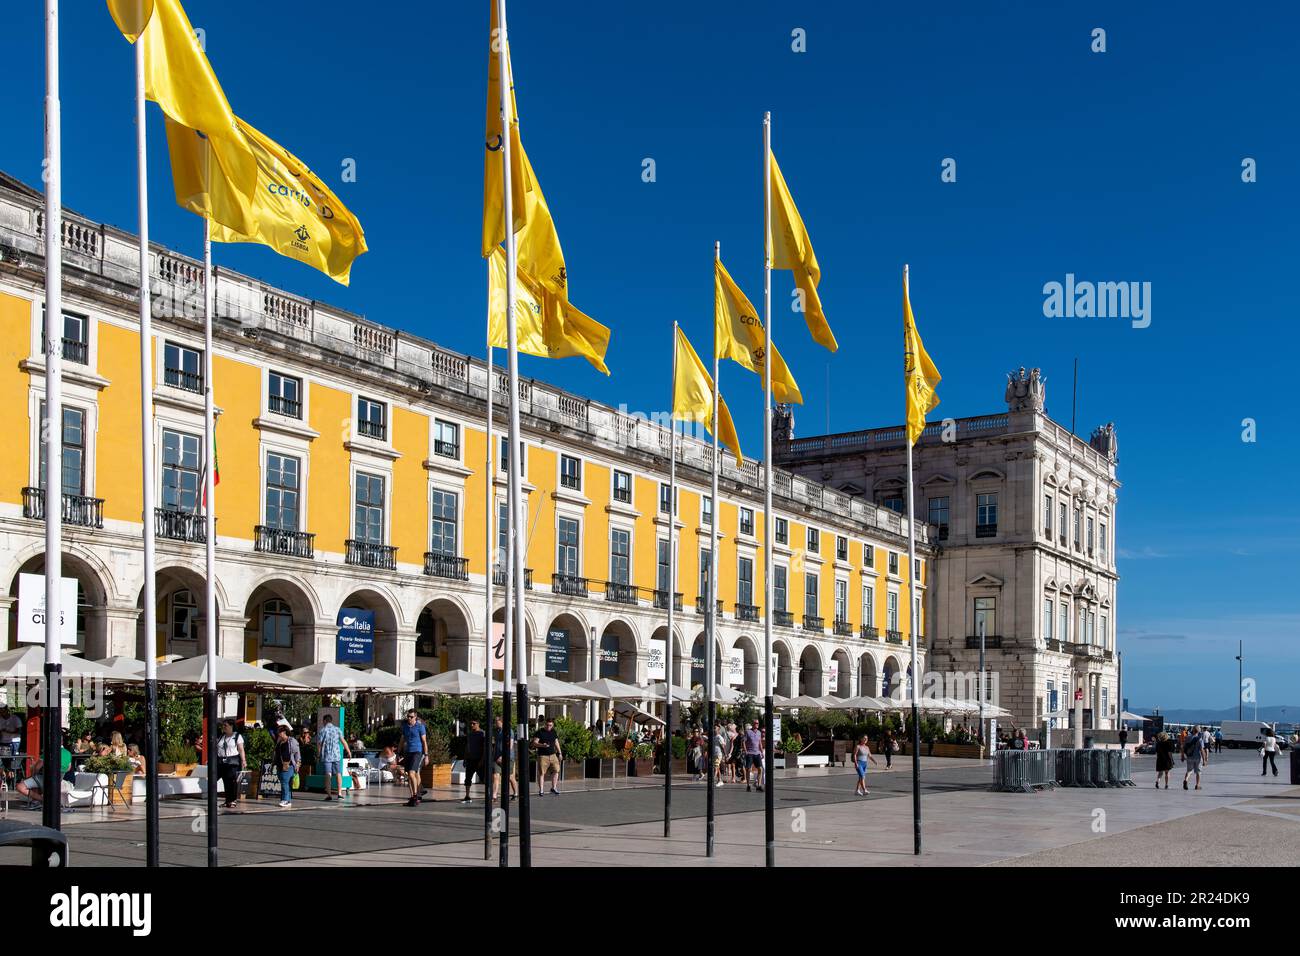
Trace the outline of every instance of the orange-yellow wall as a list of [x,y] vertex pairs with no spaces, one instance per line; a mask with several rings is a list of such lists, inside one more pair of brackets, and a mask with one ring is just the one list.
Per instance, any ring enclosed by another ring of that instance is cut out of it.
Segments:
[[[31,344],[31,303],[27,300],[0,293],[0,359],[7,374],[0,376],[0,397],[11,414],[28,408],[29,376],[19,373],[18,363],[29,355]],[[24,436],[13,435],[5,454],[0,456],[0,500],[9,503],[21,503],[21,489],[29,484],[30,474],[29,439]],[[27,420],[23,412],[20,417],[10,418],[11,423]]]

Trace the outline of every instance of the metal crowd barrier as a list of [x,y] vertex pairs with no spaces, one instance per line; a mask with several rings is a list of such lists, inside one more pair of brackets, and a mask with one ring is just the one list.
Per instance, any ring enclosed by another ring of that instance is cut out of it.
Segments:
[[1056,787],[1113,787],[1136,786],[1131,777],[1132,763],[1130,751],[1124,750],[1089,749],[1054,749],[1050,750],[1004,750],[995,752],[995,774],[994,789],[1009,792],[1033,792],[1038,789]]

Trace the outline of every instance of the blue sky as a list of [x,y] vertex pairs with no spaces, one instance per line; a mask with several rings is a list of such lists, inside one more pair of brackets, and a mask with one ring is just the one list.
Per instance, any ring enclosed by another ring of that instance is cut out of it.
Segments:
[[[671,322],[679,319],[704,353],[710,328],[713,241],[752,300],[761,301],[761,116],[773,111],[775,149],[818,251],[825,309],[842,348],[833,357],[813,344],[790,304],[789,274],[774,277],[774,333],[807,398],[797,420],[800,435],[900,421],[899,274],[911,263],[913,306],[929,351],[944,375],[939,413],[956,417],[1000,410],[1006,370],[1040,365],[1048,379],[1048,412],[1069,423],[1071,363],[1080,358],[1079,431],[1115,420],[1120,440],[1119,612],[1127,697],[1136,706],[1234,706],[1236,640],[1241,637],[1262,704],[1298,704],[1300,613],[1294,584],[1300,517],[1280,504],[1297,469],[1291,355],[1297,345],[1296,239],[1296,14],[1290,4],[1260,3],[1240,12],[1207,1],[1168,5],[923,2],[906,4],[740,2],[633,4],[515,1],[509,15],[523,135],[561,233],[575,304],[614,329],[608,380],[579,361],[522,360],[523,371],[614,405],[649,412],[665,405]],[[278,0],[187,0],[234,110],[308,161],[364,221],[371,252],[357,262],[349,289],[260,247],[217,247],[217,263],[481,355],[484,271],[479,255],[487,3],[401,4],[390,18],[341,0],[315,0],[311,15]],[[71,209],[134,230],[133,56],[99,0],[63,2],[64,201]],[[0,168],[33,183],[40,181],[42,64],[41,3],[27,0],[6,9],[6,82],[0,85]],[[1070,273],[1082,280],[1151,282],[1151,326],[1137,330],[1125,319],[1044,318],[1043,286]],[[198,255],[200,222],[173,205],[160,114],[150,106],[153,239]],[[754,379],[733,365],[721,380],[748,452],[761,454],[761,404]],[[1257,160],[1258,182],[1242,183],[1243,158]],[[957,182],[941,183],[941,161],[956,159]],[[339,182],[344,159],[356,159],[357,182]],[[807,53],[790,50],[794,29],[806,30]],[[1257,442],[1242,442],[1243,418],[1257,422]],[[1090,51],[1096,27],[1106,29],[1106,53]],[[656,182],[642,182],[643,159],[656,161]]]

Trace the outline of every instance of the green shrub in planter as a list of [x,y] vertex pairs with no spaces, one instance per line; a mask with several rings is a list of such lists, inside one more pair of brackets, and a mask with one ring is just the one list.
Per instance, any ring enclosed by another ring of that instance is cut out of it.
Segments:
[[565,759],[576,761],[583,761],[592,753],[593,741],[593,732],[580,722],[561,716],[556,718],[556,730],[558,734],[562,754]]
[[783,753],[792,753],[797,754],[804,748],[803,739],[799,733],[794,733],[784,736],[782,742],[782,749]]
[[647,743],[643,743],[635,746],[632,751],[632,755],[633,759],[652,759],[654,756],[654,748],[652,744]]
[[672,755],[674,759],[685,759],[688,751],[688,743],[685,737],[675,736],[672,739]]
[[164,743],[159,758],[160,762],[176,764],[195,764],[197,759],[197,753],[193,745],[177,740],[169,740]]
[[83,767],[85,772],[91,773],[112,775],[119,772],[131,771],[131,763],[125,755],[110,755],[92,757],[85,761]]
[[273,762],[275,745],[270,733],[266,729],[260,728],[249,731],[245,736],[245,753],[248,765],[252,769],[260,770],[263,764]]

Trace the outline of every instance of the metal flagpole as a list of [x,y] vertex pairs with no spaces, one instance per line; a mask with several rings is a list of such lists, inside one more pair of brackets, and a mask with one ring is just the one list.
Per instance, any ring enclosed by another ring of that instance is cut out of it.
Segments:
[[512,537],[515,541],[511,576],[513,580],[516,652],[518,728],[517,733],[520,774],[519,811],[519,849],[520,867],[531,867],[531,846],[527,746],[528,705],[526,643],[524,600],[524,516],[522,512],[520,434],[518,390],[517,328],[514,312],[517,260],[512,204],[510,123],[514,120],[508,107],[511,83],[508,62],[508,33],[505,0],[497,0],[499,29],[498,52],[501,91],[503,188],[507,274],[506,318],[508,349],[509,416],[508,433],[508,492],[509,508],[515,519]]
[[[485,755],[484,860],[490,860],[491,854],[493,805],[492,788],[495,760],[494,748],[495,734],[492,691],[494,576],[494,520],[495,505],[493,489],[492,455],[494,431],[493,382],[493,351],[491,335],[491,283],[489,279],[487,344],[486,351],[486,378],[485,505],[485,657],[484,665],[485,685]],[[505,801],[508,802],[508,783]]]
[[[917,638],[918,632],[916,606],[914,598],[915,586],[915,532],[912,441],[909,435],[906,445],[907,450],[906,467],[908,519],[908,563],[907,567],[910,628],[910,684],[912,732],[912,773],[914,829],[914,854],[919,855],[921,851],[921,831],[919,777],[919,753],[920,741],[918,708],[916,691],[919,680],[917,653]],[[905,301],[908,301],[908,267],[905,263],[903,276]],[[905,329],[905,354],[908,347],[906,328]],[[905,388],[910,385],[905,378]]]
[[136,66],[136,107],[139,221],[141,406],[142,466],[142,542],[144,573],[141,615],[144,639],[146,734],[146,862],[151,867],[159,866],[158,753],[158,724],[155,573],[153,391],[153,345],[149,283],[149,252],[146,113],[145,109],[144,52],[145,36],[135,42]]
[[[715,319],[713,341],[713,406],[711,427],[713,443],[712,456],[710,534],[710,562],[706,614],[705,690],[708,743],[708,767],[709,773],[706,790],[706,857],[714,856],[715,832],[715,775],[712,757],[714,742],[716,714],[715,690],[716,668],[717,561],[718,527],[720,509],[718,498],[719,445],[718,436],[720,393],[718,378],[719,370],[717,324]],[[715,241],[715,266],[720,257],[720,242]]]
[[46,0],[45,195],[45,415],[41,425],[46,453],[44,479],[45,554],[44,691],[41,754],[42,761],[43,825],[58,830],[61,822],[61,649],[62,617],[68,610],[61,607],[62,486],[62,260],[61,123],[59,83],[59,0]]
[[669,409],[669,441],[670,477],[668,501],[668,575],[666,601],[667,613],[667,630],[665,644],[665,751],[664,838],[671,836],[671,818],[673,739],[672,709],[674,620],[677,544],[675,532],[676,504],[676,426],[674,417],[677,364],[677,345],[678,323],[674,320],[673,331],[672,373]]
[[[206,596],[205,623],[207,680],[205,689],[206,739],[208,788],[207,799],[207,832],[208,866],[218,866],[217,801],[217,767],[216,750],[217,726],[216,645],[218,630],[215,582],[215,484],[216,471],[215,414],[213,378],[213,339],[212,328],[214,305],[211,227],[211,219],[204,217],[203,243],[204,247],[204,371],[205,415],[204,419],[205,583]],[[235,795],[227,793],[226,799],[231,801]]]
[[768,111],[764,117],[764,318],[765,340],[764,365],[764,593],[764,612],[765,734],[764,771],[761,778],[765,793],[765,861],[767,867],[775,867],[774,784],[774,716],[772,659],[773,587],[773,528],[772,503],[773,469],[771,362],[768,358],[772,353],[771,281],[772,257],[770,241],[771,231],[771,115]]
[[[515,515],[507,508],[507,528],[504,597],[504,651],[502,703],[504,748],[502,756],[502,817],[499,844],[499,867],[508,867],[508,847],[511,764],[510,729],[514,648],[513,643],[514,626],[513,607],[513,581],[509,573],[513,566]],[[495,495],[492,503],[495,509]]]

